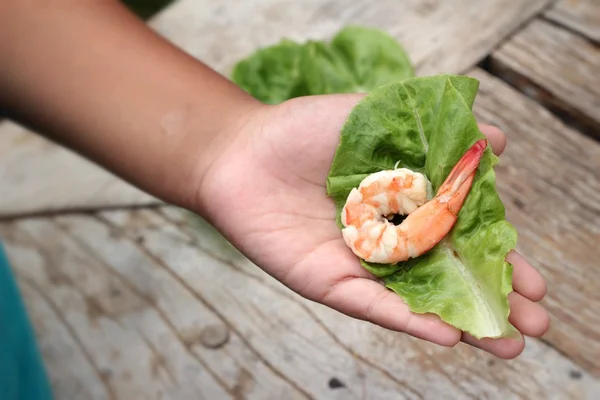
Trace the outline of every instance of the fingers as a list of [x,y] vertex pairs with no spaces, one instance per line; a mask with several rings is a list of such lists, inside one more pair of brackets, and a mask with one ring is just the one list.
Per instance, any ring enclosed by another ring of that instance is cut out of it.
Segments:
[[512,252],[505,258],[509,263],[513,265],[513,288],[515,292],[517,292],[528,299],[535,302],[542,300],[545,295],[547,290],[545,281],[539,272],[532,267],[521,255],[516,252]]
[[[535,302],[542,300],[546,293],[546,284],[543,278],[522,256],[515,252],[510,252],[506,259],[514,267],[513,274],[513,292],[508,296],[511,312],[508,320],[524,335],[534,337],[542,336],[549,329],[549,316],[545,309]],[[511,359],[517,356],[523,351],[525,343],[523,337],[516,339],[483,339],[479,340],[466,333],[462,335],[461,341],[483,350],[503,359]],[[503,152],[506,146],[506,138],[503,132],[494,126],[479,124],[479,128],[487,138],[494,153],[498,156]]]
[[512,359],[521,354],[524,348],[525,344],[524,338],[522,336],[517,339],[491,339],[487,338],[481,339],[477,339],[469,334],[465,333],[462,336],[461,341],[472,346],[487,352],[499,358],[506,359]]
[[506,138],[503,132],[499,128],[489,125],[483,124],[479,124],[479,128],[484,135],[486,136],[494,154],[498,156],[503,152],[506,146]]
[[545,334],[549,327],[550,322],[548,313],[541,305],[530,300],[515,292],[511,292],[508,297],[511,311],[509,317],[509,322],[525,335],[532,337],[539,337]]
[[534,301],[539,301],[545,293],[546,287],[542,278],[518,253],[512,253],[507,259],[515,266],[514,279],[515,291],[508,295],[510,309],[509,322],[522,334],[517,338],[489,339],[477,339],[466,333],[461,334],[457,329],[443,322],[435,315],[412,314],[400,297],[377,282],[369,279],[359,278],[347,279],[336,284],[329,292],[322,302],[337,310],[355,318],[366,320],[390,330],[404,332],[412,336],[443,346],[454,346],[459,340],[503,359],[511,359],[516,357],[523,351],[525,343],[522,335],[533,337],[540,337],[546,333],[550,324],[549,316],[545,309]]
[[[524,335],[531,337],[539,337],[546,333],[549,327],[549,317],[547,312],[541,305],[537,304],[517,293],[513,292],[508,295],[511,311],[509,318],[510,323]],[[525,344],[523,336],[517,339],[493,339],[485,338],[479,340],[466,333],[462,335],[461,341],[485,351],[497,357],[504,359],[511,359],[517,357],[523,351]]]
[[[543,278],[522,256],[515,252],[510,252],[506,260],[513,265],[513,286],[514,292],[510,293],[508,297],[510,308],[509,322],[525,336],[541,337],[549,330],[550,320],[548,313],[540,304],[536,303],[542,299],[546,293],[546,285]],[[481,349],[503,359],[511,359],[519,355],[524,350],[524,339],[484,339],[478,340],[468,334],[463,334],[461,340],[468,344]]]
[[461,335],[459,330],[445,323],[434,315],[413,314],[399,296],[375,281],[368,279],[355,278],[342,281],[338,283],[331,289],[322,302],[335,309],[355,318],[362,319],[391,330],[403,332],[415,337],[443,346],[454,346],[459,342]]

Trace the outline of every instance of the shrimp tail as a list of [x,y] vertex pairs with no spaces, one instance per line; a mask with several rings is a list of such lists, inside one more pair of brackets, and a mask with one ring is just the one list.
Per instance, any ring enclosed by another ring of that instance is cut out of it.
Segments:
[[449,209],[453,214],[457,215],[461,208],[469,192],[482,156],[487,145],[486,139],[480,139],[472,145],[453,168],[444,182],[440,187],[436,196],[442,204],[448,202]]

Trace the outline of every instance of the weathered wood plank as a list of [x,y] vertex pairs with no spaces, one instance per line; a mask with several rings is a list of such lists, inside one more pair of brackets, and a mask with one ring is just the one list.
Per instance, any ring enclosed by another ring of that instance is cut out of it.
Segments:
[[18,214],[36,213],[42,211],[55,211],[67,209],[92,209],[100,207],[144,205],[158,204],[159,201],[125,182],[103,169],[76,154],[41,137],[10,121],[0,122],[0,187],[4,188],[0,201],[0,217]]
[[[361,24],[379,27],[394,35],[406,48],[421,75],[445,72],[456,73],[474,65],[482,58],[504,37],[548,4],[550,0],[491,0],[484,2],[465,0],[442,1],[388,0],[375,2],[364,0],[351,2],[336,0],[311,0],[293,3],[282,0],[223,1],[197,0],[180,0],[156,16],[150,23],[151,27],[180,47],[227,75],[234,63],[258,47],[274,43],[287,36],[300,40],[311,38],[327,38],[346,24]],[[34,138],[32,133],[21,132],[16,139],[0,141],[0,154],[13,154],[0,160],[0,186],[14,188],[0,199],[0,215],[27,213],[75,208],[139,205],[153,203],[154,199],[71,153],[61,150],[41,139]],[[0,138],[11,136],[10,132],[19,129],[9,124],[4,124],[0,129]]]
[[[56,224],[44,219],[33,219],[21,223],[4,238],[10,243],[8,254],[11,260],[25,260],[24,264],[14,261],[14,267],[19,278],[36,286],[39,293],[43,293],[80,347],[79,351],[84,354],[104,383],[108,393],[117,398],[156,398],[178,391],[177,383],[171,380],[171,369],[185,371],[177,376],[182,389],[195,392],[195,397],[203,399],[221,398],[228,394],[197,360],[186,354],[181,343],[179,347],[170,345],[173,340],[163,333],[162,340],[163,351],[169,351],[161,357],[139,330],[129,328],[123,319],[132,318],[150,308],[149,304],[125,282],[78,240]],[[189,309],[185,299],[186,292],[182,293],[170,303],[177,316]],[[59,359],[63,358],[59,348],[52,348],[50,354]],[[155,334],[165,330],[164,323],[155,325]],[[198,317],[186,318],[188,324],[194,324]],[[73,392],[65,393],[64,398],[73,398]],[[53,364],[54,369],[68,368]],[[177,361],[172,367],[168,364],[173,360]],[[46,320],[42,319],[38,322],[43,325]],[[86,381],[78,384],[86,387]]]
[[[43,218],[26,220],[0,228],[2,240],[7,240],[9,257],[15,261],[14,265],[19,278],[36,284],[55,306],[108,387],[119,398],[155,398],[159,394],[172,398],[199,398],[203,399],[224,398],[241,390],[258,398],[281,398],[284,393],[292,399],[305,397],[250,354],[239,336],[226,330],[226,352],[214,351],[215,341],[207,343],[207,331],[225,327],[219,317],[201,303],[162,267],[156,264],[132,242],[122,240],[118,231],[93,218],[75,216],[52,221]],[[238,371],[252,371],[251,381],[245,376],[239,377]],[[269,386],[258,384],[246,387],[255,380],[259,382],[269,382]]]
[[600,138],[600,74],[600,48],[594,45],[580,36],[542,20],[535,20],[492,54],[490,66],[491,71],[557,113],[567,117],[584,132]]
[[[92,361],[78,342],[72,331],[62,318],[60,312],[35,285],[25,279],[20,279],[20,289],[23,295],[30,318],[35,322],[35,329],[39,347],[43,355],[46,369],[55,395],[57,399],[66,398],[79,398],[104,400],[110,398],[112,394],[110,389],[105,386],[103,373],[95,368]],[[27,260],[19,258],[22,263],[27,265]]]
[[[465,345],[452,350],[438,347],[355,320],[297,296],[246,260],[221,262],[203,252],[198,237],[179,228],[171,219],[156,211],[112,211],[103,213],[99,219],[92,216],[63,216],[52,220],[32,219],[0,224],[0,234],[21,280],[32,281],[41,288],[77,336],[117,399],[141,398],[160,394],[165,399],[198,398],[200,388],[217,390],[212,398],[280,399],[303,398],[302,392],[316,399],[406,398],[411,399],[447,398],[466,399],[574,399],[591,398],[593,390],[600,390],[600,382],[543,342],[531,340],[523,357],[505,363]],[[229,331],[229,340],[214,349],[203,344],[203,328],[223,324]],[[134,300],[117,302],[107,300],[86,310],[87,298],[99,299],[113,284],[123,296]],[[199,359],[229,391],[218,393],[219,387],[198,363]],[[44,355],[51,351],[58,360],[61,349],[44,347]],[[54,375],[64,380],[61,365],[54,365]],[[33,314],[35,325],[46,323]],[[64,398],[73,398],[73,394],[63,391]],[[226,259],[229,255],[220,253],[216,257]],[[52,239],[41,241],[50,234]]]
[[545,12],[544,16],[549,19],[565,26],[586,36],[593,41],[600,43],[600,2],[597,0],[559,0],[555,5]]
[[434,74],[442,72],[454,73],[466,70],[485,56],[500,40],[544,8],[550,2],[543,0],[489,0],[485,2],[474,2],[467,0],[440,1],[436,0],[384,0],[376,2],[365,0],[354,1],[350,3],[338,0],[310,0],[293,3],[283,0],[253,0],[241,2],[234,0],[224,0],[217,2],[206,0],[181,0],[165,10],[155,19],[150,22],[150,26],[172,41],[184,50],[227,75],[234,63],[259,47],[276,43],[284,36],[299,40],[305,40],[309,38],[326,39],[346,24],[358,24],[377,27],[389,32],[403,44],[415,64],[420,75]]
[[548,295],[544,302],[551,314],[553,324],[545,339],[562,352],[596,376],[600,376],[600,317],[596,311],[600,306],[600,271],[597,267],[600,253],[600,143],[567,127],[537,103],[517,93],[499,80],[480,70],[469,72],[481,81],[480,92],[476,100],[475,111],[480,121],[491,123],[503,128],[508,137],[508,146],[497,168],[498,189],[507,209],[507,217],[519,231],[518,249],[541,271],[548,283]]

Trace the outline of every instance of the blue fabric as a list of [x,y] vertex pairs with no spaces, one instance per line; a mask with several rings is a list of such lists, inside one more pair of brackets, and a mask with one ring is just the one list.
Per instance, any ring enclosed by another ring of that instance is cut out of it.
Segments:
[[0,243],[0,400],[52,400],[52,394],[50,385],[36,341],[35,334],[30,323],[25,307],[5,254]]

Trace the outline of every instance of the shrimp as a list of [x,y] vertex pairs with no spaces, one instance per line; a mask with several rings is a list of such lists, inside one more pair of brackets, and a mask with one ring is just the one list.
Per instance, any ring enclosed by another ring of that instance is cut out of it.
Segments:
[[[447,235],[455,224],[459,212],[471,188],[479,163],[487,144],[485,138],[476,142],[463,156],[454,167],[433,198],[431,198],[431,186],[425,175],[404,168],[380,171],[368,176],[355,188],[349,194],[341,215],[343,237],[346,243],[357,256],[368,262],[379,263],[396,263],[420,256],[431,249]],[[395,214],[406,215],[405,219],[398,226],[388,220]]]

